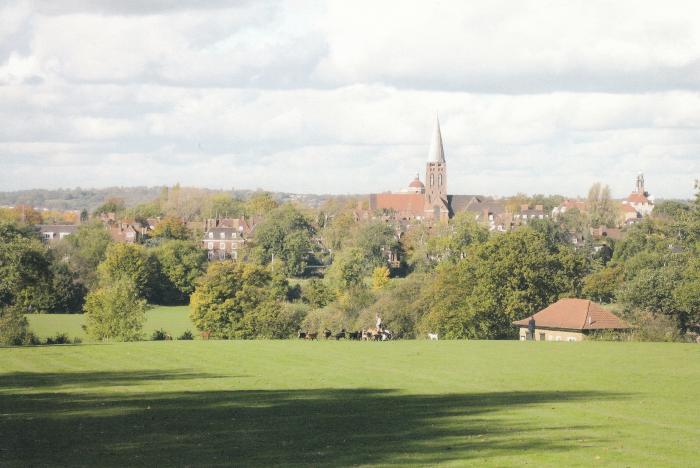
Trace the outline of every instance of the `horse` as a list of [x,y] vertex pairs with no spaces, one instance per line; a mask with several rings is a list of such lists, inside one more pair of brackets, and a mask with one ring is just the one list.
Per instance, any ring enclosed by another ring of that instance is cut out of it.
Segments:
[[306,339],[307,334],[306,332],[298,331],[298,339]]
[[430,340],[432,340],[437,341],[438,339],[439,338],[437,333],[428,333],[428,336]]
[[307,333],[305,337],[305,339],[310,340],[317,340],[318,334],[318,332],[314,332],[316,333]]
[[329,339],[332,334],[331,330],[325,328],[323,332],[323,334],[325,339]]
[[351,340],[360,340],[361,336],[361,332],[357,331],[353,332],[348,333],[348,338]]
[[338,340],[346,337],[346,332],[344,328],[340,330],[341,331],[334,335],[335,339]]

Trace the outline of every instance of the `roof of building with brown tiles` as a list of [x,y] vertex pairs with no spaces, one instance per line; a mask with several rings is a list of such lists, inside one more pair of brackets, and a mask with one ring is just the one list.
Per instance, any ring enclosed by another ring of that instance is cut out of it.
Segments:
[[[533,315],[536,327],[573,330],[625,329],[630,328],[628,324],[609,311],[589,300],[568,298],[560,300]],[[518,326],[527,327],[530,317],[512,323]]]
[[370,205],[371,209],[393,209],[400,213],[413,213],[416,215],[422,215],[424,210],[425,200],[425,195],[418,193],[383,193],[379,194],[372,194],[370,198]]
[[650,203],[649,199],[645,196],[645,194],[637,192],[632,192],[627,198],[626,200],[630,203],[645,204],[650,204]]

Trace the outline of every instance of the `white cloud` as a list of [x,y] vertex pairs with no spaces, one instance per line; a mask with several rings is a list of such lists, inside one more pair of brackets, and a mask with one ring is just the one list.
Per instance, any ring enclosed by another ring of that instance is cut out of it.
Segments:
[[609,183],[618,197],[629,192],[638,169],[646,172],[649,188],[657,196],[688,197],[700,168],[700,10],[695,2],[638,3],[626,2],[539,2],[319,2],[271,3],[185,2],[173,7],[167,2],[36,2],[14,2],[0,8],[0,190],[34,187],[186,184],[309,192],[354,193],[401,189],[424,165],[435,112],[440,111],[449,168],[449,188],[454,193],[511,194],[519,191],[583,195],[594,180]]

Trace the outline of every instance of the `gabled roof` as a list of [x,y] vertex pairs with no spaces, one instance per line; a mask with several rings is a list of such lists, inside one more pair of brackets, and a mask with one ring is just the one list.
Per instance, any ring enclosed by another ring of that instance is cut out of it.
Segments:
[[[533,315],[536,327],[574,330],[626,329],[631,327],[628,324],[609,311],[588,299],[562,299]],[[528,327],[529,317],[512,323],[517,326]]]

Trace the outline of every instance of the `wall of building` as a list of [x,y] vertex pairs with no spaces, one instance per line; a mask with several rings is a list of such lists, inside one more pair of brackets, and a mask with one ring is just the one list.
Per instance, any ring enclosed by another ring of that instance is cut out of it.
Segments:
[[[542,334],[544,334],[544,341],[581,341],[585,339],[585,333],[566,330],[556,330],[535,328],[535,341],[542,341]],[[520,328],[519,336],[520,340],[526,340],[527,338],[528,329],[524,327]]]

